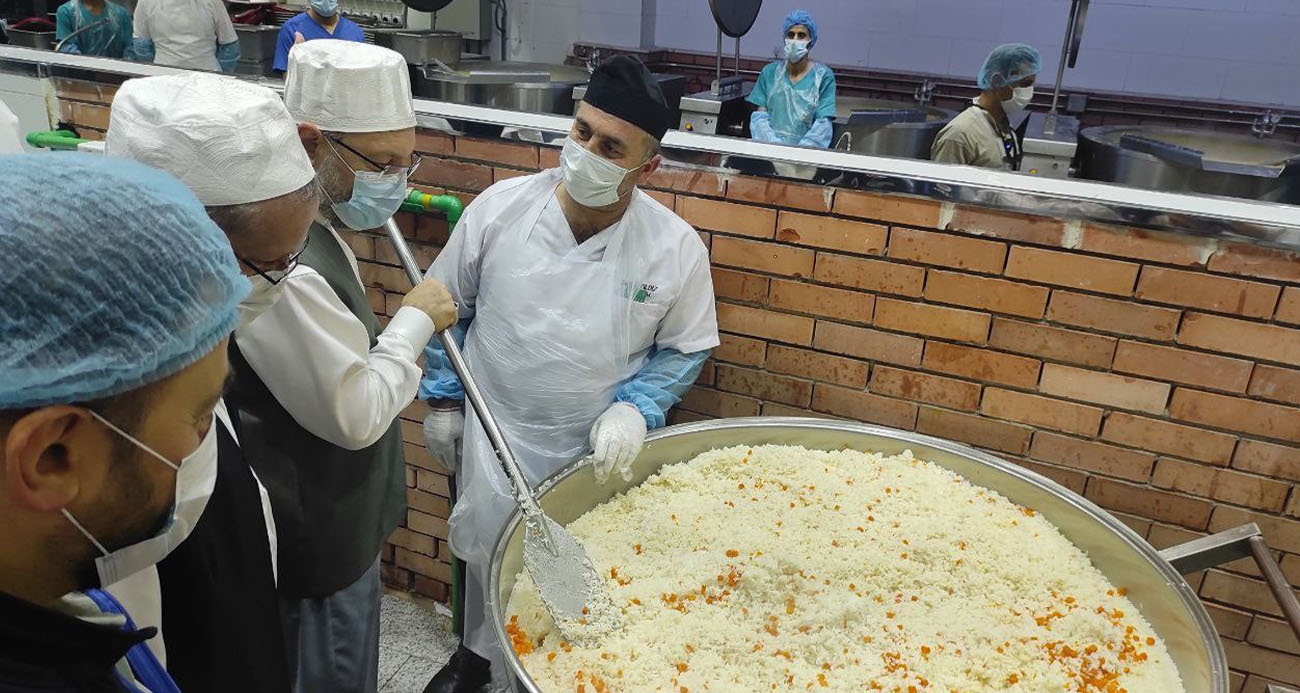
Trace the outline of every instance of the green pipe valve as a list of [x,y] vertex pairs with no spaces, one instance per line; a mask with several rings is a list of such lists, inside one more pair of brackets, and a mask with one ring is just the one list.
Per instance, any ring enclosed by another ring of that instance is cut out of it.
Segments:
[[447,218],[449,231],[453,231],[463,212],[463,205],[459,198],[449,195],[431,195],[415,189],[410,189],[400,209],[401,211],[419,214],[435,211],[442,212]]
[[91,141],[77,137],[73,132],[65,130],[52,130],[50,131],[41,131],[29,133],[26,138],[27,144],[34,148],[46,148],[54,150],[67,150],[76,151],[81,144]]

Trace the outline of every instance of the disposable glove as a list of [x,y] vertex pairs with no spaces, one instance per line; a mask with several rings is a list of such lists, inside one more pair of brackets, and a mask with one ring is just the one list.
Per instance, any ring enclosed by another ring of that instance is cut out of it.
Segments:
[[590,434],[590,443],[593,450],[593,468],[598,483],[605,484],[613,471],[617,471],[625,481],[631,481],[631,465],[642,449],[647,431],[645,419],[636,407],[624,402],[616,402],[597,418]]
[[423,427],[426,445],[429,452],[444,468],[450,474],[455,473],[464,426],[464,415],[460,408],[431,408],[423,422]]

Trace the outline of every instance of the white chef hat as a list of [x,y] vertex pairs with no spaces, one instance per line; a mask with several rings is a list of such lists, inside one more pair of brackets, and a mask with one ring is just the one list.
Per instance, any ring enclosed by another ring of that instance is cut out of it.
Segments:
[[274,91],[229,77],[188,71],[181,74],[130,79],[121,86],[114,99],[104,148],[108,155],[129,158],[169,173],[186,184],[206,207],[265,201],[303,188],[316,174],[299,138],[296,123]]
[[285,102],[290,112],[301,121],[309,122],[326,131],[357,133],[394,131],[414,127],[416,123],[412,102],[409,73],[405,59],[394,51],[369,44],[333,39],[319,39],[296,45],[290,50],[285,90]]

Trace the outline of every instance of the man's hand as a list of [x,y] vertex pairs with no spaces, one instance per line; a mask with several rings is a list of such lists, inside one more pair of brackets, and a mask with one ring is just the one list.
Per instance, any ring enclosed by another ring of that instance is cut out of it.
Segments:
[[407,293],[402,302],[402,306],[412,306],[427,314],[434,323],[436,332],[440,332],[455,324],[458,318],[458,312],[455,304],[450,294],[442,283],[433,279],[425,279]]
[[441,403],[432,407],[422,423],[427,448],[432,456],[440,462],[449,474],[455,473],[459,450],[464,427],[464,416],[459,404]]
[[597,419],[590,434],[590,443],[593,449],[593,468],[598,483],[604,484],[616,469],[625,481],[631,481],[631,465],[642,449],[647,431],[645,419],[636,407],[624,402],[616,402]]

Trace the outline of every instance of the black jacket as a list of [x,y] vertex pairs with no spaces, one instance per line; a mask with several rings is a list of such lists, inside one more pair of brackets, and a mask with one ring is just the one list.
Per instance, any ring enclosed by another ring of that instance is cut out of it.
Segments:
[[90,623],[62,613],[41,607],[0,592],[0,693],[122,693],[129,690],[118,681],[114,667],[130,648],[152,637],[157,629],[147,628],[132,632],[109,626]]

